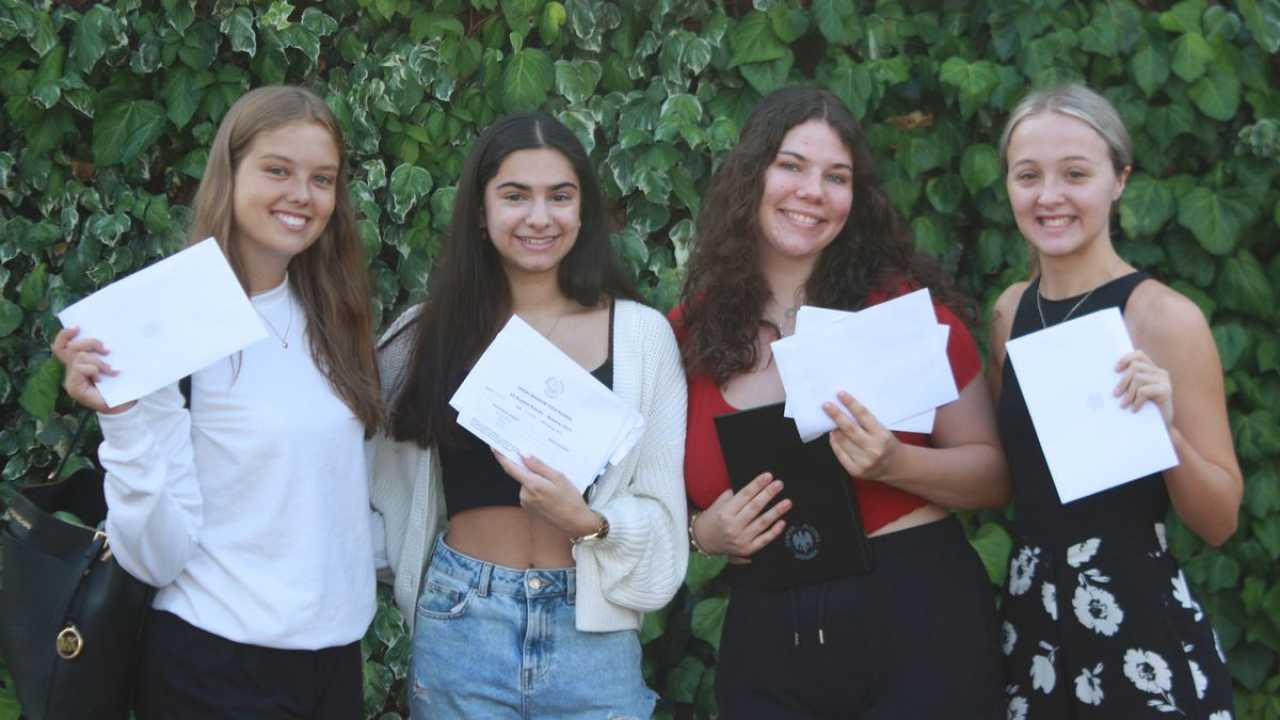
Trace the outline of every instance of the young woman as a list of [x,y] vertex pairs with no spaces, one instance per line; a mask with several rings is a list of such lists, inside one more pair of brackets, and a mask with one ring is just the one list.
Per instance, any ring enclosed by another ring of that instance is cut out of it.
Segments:
[[269,332],[269,337],[192,375],[189,411],[176,384],[119,407],[107,407],[94,384],[104,375],[113,375],[108,348],[68,327],[54,340],[53,349],[67,366],[65,389],[72,398],[98,412],[104,439],[98,454],[106,470],[107,534],[122,568],[159,589],[144,630],[138,713],[139,718],[354,718],[363,712],[360,641],[375,611],[374,566],[363,439],[380,422],[380,401],[365,269],[348,196],[344,147],[339,125],[321,98],[299,87],[267,87],[248,92],[231,107],[218,129],[197,195],[190,242],[215,236]]
[[[875,556],[873,572],[775,592],[756,589],[731,569],[731,597],[719,658],[716,693],[722,715],[733,718],[952,718],[961,707],[966,718],[1003,716],[993,592],[982,566],[947,508],[1001,506],[1008,498],[1006,475],[976,345],[961,319],[946,304],[936,303],[937,318],[951,327],[947,352],[961,397],[938,410],[932,434],[893,433],[847,393],[824,409],[839,424],[828,440],[854,491]],[[879,186],[875,165],[859,123],[833,94],[816,89],[790,87],[763,99],[713,178],[702,211],[681,308],[673,313],[689,378],[689,423],[685,470],[688,494],[698,510],[688,529],[694,547],[742,563],[782,533],[789,500],[763,510],[783,487],[767,473],[732,493],[712,418],[740,409],[782,403],[784,392],[768,343],[793,332],[796,309],[802,304],[856,310],[927,285],[935,298],[955,302],[955,294],[935,267],[913,251],[910,235]]]
[[[684,500],[681,485],[686,395],[675,338],[662,315],[636,302],[609,249],[602,193],[586,153],[571,132],[548,114],[532,113],[504,117],[481,134],[463,170],[443,259],[432,277],[428,302],[405,313],[390,329],[380,354],[389,394],[391,437],[375,444],[373,502],[385,517],[397,601],[414,631],[411,701],[414,717],[648,718],[657,697],[643,682],[638,634],[643,612],[663,608],[682,582],[687,561]],[[519,468],[459,426],[448,402],[481,352],[515,313],[645,417],[644,435],[622,462],[607,469],[583,495],[557,470],[529,456]]]
[[[1227,720],[1232,704],[1231,680],[1210,625],[1166,547],[1163,523],[1171,502],[1182,521],[1209,544],[1220,545],[1234,532],[1243,485],[1228,426],[1221,368],[1215,344],[1203,315],[1190,300],[1135,269],[1116,254],[1109,231],[1113,205],[1120,199],[1133,162],[1129,137],[1116,110],[1096,92],[1073,84],[1032,93],[1015,108],[1000,139],[1008,192],[1018,227],[1032,246],[1038,266],[1037,278],[1008,287],[996,302],[992,326],[990,380],[998,401],[999,426],[1014,485],[1018,541],[1011,563],[1002,628],[1010,718],[1125,718],[1181,716]],[[1120,308],[1137,350],[1118,360],[1115,396],[1122,407],[1158,406],[1179,459],[1179,466],[1065,505],[1060,504],[1016,376],[1004,355],[1008,340],[1108,307]]]

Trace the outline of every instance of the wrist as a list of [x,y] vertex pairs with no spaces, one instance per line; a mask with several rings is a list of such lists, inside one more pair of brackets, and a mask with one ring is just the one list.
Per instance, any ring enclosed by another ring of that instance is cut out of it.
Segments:
[[703,511],[696,511],[690,514],[688,528],[687,527],[690,549],[704,556],[710,556],[710,554],[699,540],[696,531],[696,524]]
[[589,509],[587,517],[577,527],[579,532],[574,532],[569,542],[574,545],[587,540],[601,540],[608,536],[609,528],[609,523],[606,517],[600,512]]

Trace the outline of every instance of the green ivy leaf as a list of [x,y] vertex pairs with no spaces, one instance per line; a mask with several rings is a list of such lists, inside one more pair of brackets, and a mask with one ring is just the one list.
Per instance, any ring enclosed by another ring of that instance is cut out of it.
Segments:
[[809,16],[804,10],[792,6],[788,3],[779,3],[769,8],[767,13],[773,30],[778,39],[789,45],[801,37],[809,30]]
[[1001,176],[1002,170],[998,153],[993,146],[983,143],[966,146],[961,159],[960,176],[971,195],[975,195],[981,190],[995,183]]
[[130,100],[108,109],[94,120],[93,151],[95,161],[99,167],[132,162],[161,136],[165,129],[166,113],[158,103],[148,100]]
[[679,663],[667,674],[663,697],[678,703],[693,703],[704,672],[706,668],[703,662],[694,656],[688,655],[681,659]]
[[1280,454],[1280,417],[1268,410],[1259,410],[1246,414],[1232,414],[1232,434],[1242,459],[1246,461],[1260,461],[1273,455]]
[[525,48],[511,57],[504,68],[502,76],[502,106],[509,112],[514,112],[535,109],[544,102],[555,81],[555,71],[551,59],[544,50]]
[[63,377],[63,365],[55,358],[51,357],[42,361],[25,382],[19,398],[19,404],[32,416],[42,421],[47,419],[53,410],[60,391]]
[[257,43],[252,10],[241,6],[221,20],[220,29],[221,33],[229,37],[232,51],[245,53],[250,57],[254,57],[257,49]]
[[971,544],[985,566],[987,574],[993,585],[998,586],[1003,585],[1007,576],[1009,559],[1013,545],[1012,539],[1008,532],[999,524],[994,522],[984,522],[974,535]]
[[164,0],[163,5],[165,11],[164,16],[169,25],[181,35],[195,21],[195,0]]
[[658,611],[645,613],[642,622],[642,627],[639,634],[639,638],[641,645],[645,645],[661,637],[666,631],[666,621],[668,609]]
[[867,68],[854,62],[850,57],[842,53],[837,61],[836,67],[831,76],[829,89],[841,99],[858,118],[864,118],[873,90],[872,78]]
[[1213,326],[1212,331],[1222,362],[1224,372],[1230,372],[1248,350],[1250,338],[1247,330],[1236,322]]
[[1120,215],[1121,225],[1126,235],[1133,237],[1152,237],[1175,215],[1176,205],[1173,192],[1159,181],[1144,173],[1139,173],[1132,176],[1126,185],[1120,204]]
[[1227,191],[1216,193],[1205,187],[1196,187],[1178,202],[1178,223],[1191,231],[1204,249],[1215,255],[1226,255],[1235,248],[1243,231],[1253,220],[1253,210],[1245,198],[1240,197],[1239,192]]
[[756,63],[777,60],[785,56],[788,48],[774,35],[769,18],[765,13],[754,11],[739,20],[729,33],[730,46],[732,50],[729,68],[749,63]]
[[1231,120],[1236,115],[1241,99],[1241,83],[1233,70],[1215,67],[1213,72],[1196,81],[1187,92],[1202,113],[1211,118],[1224,122]]
[[262,26],[277,31],[283,31],[292,24],[289,19],[294,9],[292,5],[284,0],[273,0],[267,10],[261,14],[259,20]]
[[558,93],[573,105],[584,103],[594,92],[603,74],[601,64],[593,60],[577,60],[573,61],[559,60],[555,64],[555,84]]
[[564,5],[553,0],[544,6],[538,25],[540,37],[544,45],[554,44],[559,38],[561,29],[569,18]]
[[1227,658],[1229,668],[1234,679],[1249,690],[1258,690],[1266,679],[1275,661],[1275,653],[1261,644],[1249,642],[1238,645],[1232,649]]
[[19,327],[23,319],[23,309],[16,304],[4,299],[0,299],[0,338],[7,336]]
[[1246,250],[1241,250],[1234,255],[1225,259],[1220,267],[1216,296],[1223,307],[1252,315],[1261,319],[1271,317],[1276,307],[1276,298],[1263,268],[1253,255]]
[[755,91],[762,95],[766,95],[785,85],[794,61],[794,54],[788,47],[783,57],[777,60],[767,62],[751,63],[739,66],[739,71]]
[[1272,462],[1265,462],[1246,474],[1244,486],[1244,501],[1243,506],[1256,520],[1271,516],[1280,519],[1280,476]]
[[308,7],[303,12],[301,18],[301,25],[309,32],[318,37],[326,37],[338,31],[339,27],[337,20],[315,7]]
[[1238,0],[1237,7],[1254,39],[1265,52],[1273,55],[1280,50],[1280,0]]
[[1208,65],[1214,59],[1214,52],[1204,37],[1198,32],[1193,32],[1181,36],[1173,45],[1174,53],[1171,66],[1172,71],[1186,82],[1193,82],[1203,75]]
[[970,63],[959,57],[950,57],[940,67],[939,77],[942,82],[957,89],[960,102],[961,115],[966,119],[971,117],[976,110],[999,84],[998,66],[989,61],[981,61]]
[[1158,47],[1150,43],[1145,43],[1130,60],[1130,69],[1136,82],[1148,98],[1152,97],[1156,92],[1163,87],[1168,78],[1170,70],[1170,61],[1166,54]]
[[1184,0],[1174,5],[1170,10],[1158,14],[1158,22],[1161,27],[1172,32],[1185,33],[1201,33],[1201,19],[1208,5],[1206,0]]
[[926,186],[926,196],[935,210],[943,214],[951,214],[957,210],[963,197],[964,188],[960,179],[954,174],[949,173],[944,175],[930,178]]
[[695,552],[690,554],[685,583],[693,594],[702,594],[709,583],[721,574],[727,565],[727,557],[718,555],[710,556]]
[[24,310],[31,311],[37,310],[44,301],[48,290],[48,267],[42,261],[25,276],[19,286],[19,303]]
[[911,227],[916,249],[937,259],[943,258],[949,250],[949,244],[940,223],[932,215],[921,215],[912,220]]
[[854,5],[844,0],[813,0],[811,10],[819,30],[830,44],[840,46],[852,45],[857,39],[856,34],[850,30],[850,26],[855,18]]
[[712,597],[701,601],[693,608],[691,626],[692,634],[696,637],[707,642],[718,652],[720,647],[721,636],[727,611],[728,599],[723,597]]
[[198,108],[206,87],[212,82],[212,77],[205,73],[197,73],[186,67],[176,67],[169,72],[161,95],[166,107],[166,116],[176,129],[183,129],[190,122]]
[[84,14],[74,28],[69,58],[70,70],[87,75],[107,51],[109,41],[114,46],[128,42],[121,27],[122,22],[108,5],[96,4]]
[[1195,130],[1196,116],[1194,110],[1186,104],[1172,104],[1167,106],[1153,109],[1148,115],[1145,126],[1147,130],[1158,143],[1159,149],[1167,148],[1178,135],[1190,134]]
[[1257,364],[1260,372],[1273,372],[1280,373],[1280,338],[1274,334],[1266,334],[1259,340],[1257,350]]
[[403,223],[408,213],[418,202],[423,197],[430,193],[433,185],[433,178],[428,171],[415,165],[401,164],[395,168],[390,177],[388,186],[389,212],[396,223]]

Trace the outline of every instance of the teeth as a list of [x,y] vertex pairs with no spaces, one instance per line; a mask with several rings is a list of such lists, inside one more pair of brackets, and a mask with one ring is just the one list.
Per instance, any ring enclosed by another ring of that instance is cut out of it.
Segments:
[[301,217],[280,213],[276,213],[275,216],[284,224],[293,229],[299,229],[306,223],[306,219]]
[[1069,217],[1056,217],[1052,218],[1042,218],[1040,221],[1042,225],[1049,227],[1060,227],[1065,226],[1071,223],[1073,218]]
[[518,238],[522,243],[526,245],[540,248],[550,246],[555,241],[555,237],[549,238],[526,238],[522,237]]
[[790,220],[798,224],[809,226],[813,226],[819,224],[819,219],[811,216],[791,211],[783,210],[782,214]]

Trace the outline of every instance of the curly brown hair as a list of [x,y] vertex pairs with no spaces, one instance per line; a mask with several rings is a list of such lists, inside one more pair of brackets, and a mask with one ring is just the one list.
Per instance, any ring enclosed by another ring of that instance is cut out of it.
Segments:
[[771,294],[759,265],[760,231],[756,223],[767,169],[774,161],[783,138],[793,127],[812,120],[823,120],[843,141],[853,160],[853,209],[846,224],[820,256],[804,288],[807,304],[853,311],[866,305],[869,295],[878,290],[892,292],[901,284],[928,287],[933,296],[971,318],[970,302],[959,295],[935,261],[915,251],[910,231],[880,186],[877,167],[860,124],[837,96],[819,88],[793,87],[776,90],[762,100],[752,112],[736,143],[713,176],[698,218],[695,246],[687,264],[687,277],[682,293],[682,352],[687,371],[693,375],[708,375],[720,384],[757,364],[756,338],[762,325],[770,325],[762,313]]

